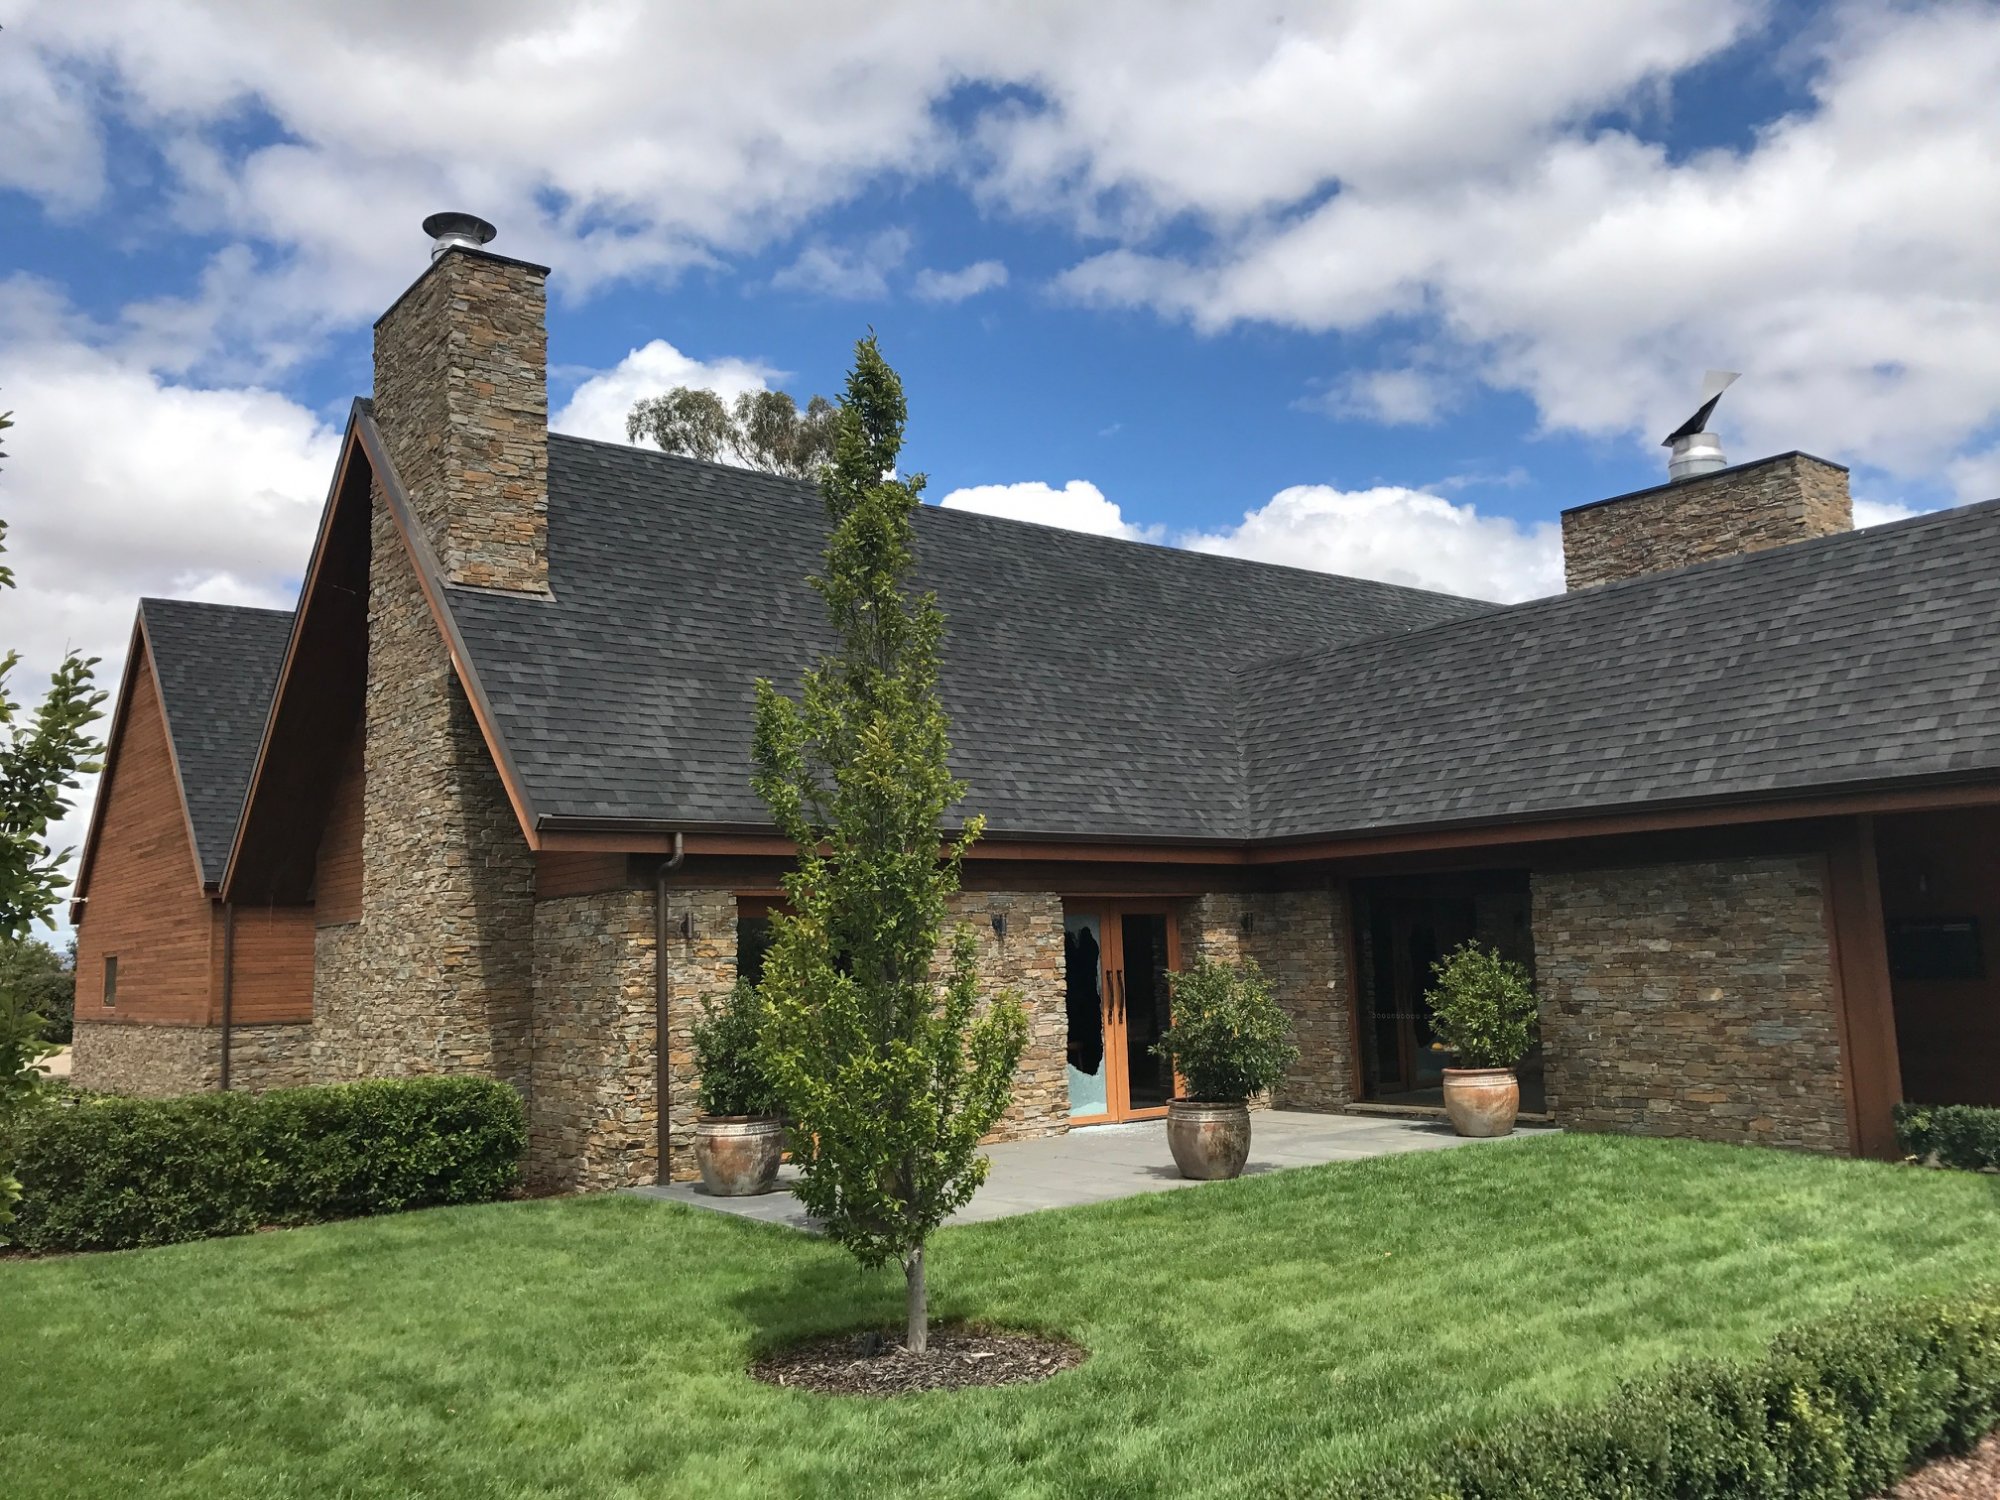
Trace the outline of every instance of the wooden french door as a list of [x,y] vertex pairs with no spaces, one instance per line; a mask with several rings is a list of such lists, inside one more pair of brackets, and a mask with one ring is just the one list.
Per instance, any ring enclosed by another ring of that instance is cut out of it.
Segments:
[[1162,1117],[1175,1090],[1172,1070],[1151,1051],[1169,1023],[1168,971],[1178,967],[1178,922],[1173,909],[1155,902],[1069,902],[1065,910],[1068,1080],[1072,1123],[1099,1123]]

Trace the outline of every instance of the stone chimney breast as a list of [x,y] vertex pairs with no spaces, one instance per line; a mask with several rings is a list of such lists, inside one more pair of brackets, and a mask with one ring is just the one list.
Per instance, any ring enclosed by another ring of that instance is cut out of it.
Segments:
[[[431,264],[374,326],[374,413],[396,471],[445,574],[452,583],[517,592],[547,593],[547,500],[546,267],[492,254],[460,221],[491,235],[491,227],[467,215],[437,215],[425,223],[436,239]],[[449,219],[453,234],[438,234],[431,225]]]
[[1797,451],[1704,473],[1563,511],[1562,526],[1566,588],[1573,591],[1853,529],[1847,468]]

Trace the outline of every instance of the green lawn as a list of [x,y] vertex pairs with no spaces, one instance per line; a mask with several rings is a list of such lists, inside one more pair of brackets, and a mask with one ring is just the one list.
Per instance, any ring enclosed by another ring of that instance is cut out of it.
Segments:
[[1325,1167],[948,1231],[933,1242],[932,1288],[939,1313],[1063,1331],[1091,1348],[1088,1363],[1042,1386],[869,1401],[778,1391],[749,1381],[742,1366],[761,1344],[899,1315],[900,1274],[862,1275],[841,1254],[790,1232],[620,1195],[445,1210],[148,1251],[0,1265],[0,1496],[968,1495],[1248,1494],[1386,1457],[1545,1403],[1591,1398],[1620,1377],[1684,1352],[1748,1354],[1781,1325],[1843,1304],[1859,1289],[1943,1289],[1995,1274],[2000,1244],[2000,1179],[1683,1144],[1563,1137]]

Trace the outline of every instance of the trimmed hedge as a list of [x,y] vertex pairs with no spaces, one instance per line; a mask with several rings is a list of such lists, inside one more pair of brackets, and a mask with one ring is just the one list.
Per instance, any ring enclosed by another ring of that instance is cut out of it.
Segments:
[[1896,1108],[1896,1124],[1900,1146],[1905,1153],[1926,1162],[1934,1160],[1941,1166],[1966,1170],[2000,1171],[2000,1109],[1958,1105],[1936,1106],[1903,1104]]
[[424,1077],[275,1090],[260,1094],[212,1093],[162,1100],[83,1095],[30,1115],[21,1128],[17,1172],[24,1190],[10,1234],[17,1247],[36,1252],[123,1249],[248,1232],[265,1225],[289,1225],[504,1197],[516,1187],[526,1135],[520,1096],[497,1080],[463,1077]]
[[1398,1467],[1332,1490],[1340,1500],[1742,1500],[1859,1500],[1882,1493],[1927,1456],[1968,1451],[2000,1418],[2000,1286],[1958,1297],[1867,1303],[1780,1336],[1764,1359],[1749,1365],[1695,1362],[1626,1384],[1609,1402],[1530,1420],[1489,1435],[1456,1443],[1432,1460]]

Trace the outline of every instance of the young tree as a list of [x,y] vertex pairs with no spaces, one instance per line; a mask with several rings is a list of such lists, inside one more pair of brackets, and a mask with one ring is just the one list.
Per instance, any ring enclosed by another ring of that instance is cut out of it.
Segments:
[[[85,729],[99,717],[104,694],[94,689],[91,670],[97,661],[70,653],[55,671],[43,704],[27,722],[5,685],[19,654],[11,651],[0,657],[0,948],[21,945],[36,921],[46,922],[67,879],[61,871],[70,851],[52,851],[48,844],[49,828],[67,812],[81,773],[97,771],[95,744]],[[0,975],[0,1244],[20,1188],[12,1173],[13,1134],[22,1113],[34,1103],[44,1083],[37,1065],[52,1049],[44,1039],[46,1021],[34,1008],[35,991],[15,974]],[[0,564],[0,589],[13,587],[12,569]],[[11,413],[0,414],[0,431],[12,426]]]
[[636,401],[627,418],[629,440],[651,439],[662,450],[708,462],[723,461],[790,478],[813,479],[833,455],[835,408],[825,397],[814,395],[802,413],[789,394],[779,391],[740,393],[732,408],[710,389],[679,386],[665,394]]
[[934,597],[904,591],[912,560],[912,519],[925,480],[894,475],[906,417],[902,386],[871,337],[861,340],[836,421],[834,459],[820,480],[831,527],[823,574],[810,580],[827,607],[839,646],[803,677],[799,703],[758,682],[754,784],[800,855],[785,883],[793,913],[778,919],[763,978],[770,1071],[789,1112],[802,1171],[797,1195],[833,1239],[870,1267],[898,1260],[906,1273],[909,1352],[927,1350],[928,1314],[924,1246],[932,1230],[970,1198],[988,1170],[976,1144],[1003,1114],[1026,1037],[1025,1013],[1012,995],[981,1004],[972,934],[961,927],[938,974],[937,950],[948,899],[958,887],[962,858],[984,825],[974,816],[946,840],[941,819],[967,790],[948,770],[948,721],[936,689],[944,619]]

